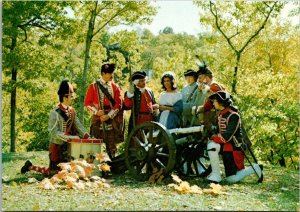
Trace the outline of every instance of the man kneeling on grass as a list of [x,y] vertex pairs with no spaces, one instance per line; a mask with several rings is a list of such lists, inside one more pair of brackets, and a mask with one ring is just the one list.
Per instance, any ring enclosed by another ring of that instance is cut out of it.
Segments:
[[49,156],[50,162],[50,167],[34,166],[30,160],[26,161],[24,166],[21,169],[21,173],[25,173],[31,170],[47,175],[54,174],[61,170],[57,165],[62,162],[68,162],[69,160],[66,141],[80,137],[86,139],[90,137],[89,134],[81,123],[76,115],[74,108],[71,107],[72,101],[74,100],[75,94],[72,86],[68,80],[63,80],[60,85],[58,92],[59,100],[60,102],[56,108],[50,112],[49,123],[48,129],[50,134]]
[[232,183],[238,182],[247,176],[255,173],[259,178],[258,182],[262,182],[263,178],[262,165],[256,164],[250,166],[252,167],[245,168],[244,163],[244,150],[240,146],[242,138],[242,132],[240,116],[237,109],[232,105],[232,101],[229,93],[223,91],[219,91],[209,97],[213,102],[214,108],[219,111],[218,120],[218,132],[213,135],[210,142],[208,142],[207,149],[212,169],[212,172],[208,178],[209,181],[219,183],[222,179],[220,173],[219,157],[219,153],[222,154],[223,161],[225,169],[226,179],[227,182]]

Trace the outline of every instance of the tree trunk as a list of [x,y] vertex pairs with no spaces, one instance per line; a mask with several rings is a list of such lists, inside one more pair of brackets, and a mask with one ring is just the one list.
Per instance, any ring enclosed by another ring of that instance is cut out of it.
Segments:
[[236,55],[236,64],[234,68],[234,70],[232,82],[232,93],[235,94],[237,93],[236,89],[237,81],[237,77],[239,65],[240,61],[241,53],[237,52]]
[[[16,152],[16,132],[15,128],[16,120],[16,90],[17,74],[17,70],[15,66],[16,65],[13,65],[12,69],[11,86],[12,84],[11,97],[11,103],[10,126],[10,136],[11,140],[10,145],[10,152]],[[15,36],[12,40],[11,53],[15,49],[17,41],[16,37]]]
[[84,123],[84,100],[86,89],[86,82],[87,74],[89,69],[90,61],[90,50],[92,41],[96,15],[97,5],[99,3],[95,2],[95,6],[93,12],[92,10],[91,16],[89,22],[88,31],[86,37],[86,45],[84,62],[84,66],[82,78],[80,94],[80,99],[79,114],[79,118],[82,124]]

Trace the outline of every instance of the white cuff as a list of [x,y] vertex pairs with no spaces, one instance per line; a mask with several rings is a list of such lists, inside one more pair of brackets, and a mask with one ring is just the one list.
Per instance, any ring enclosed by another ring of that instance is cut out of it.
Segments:
[[127,97],[129,98],[131,98],[135,95],[127,91]]
[[112,119],[116,116],[119,111],[119,109],[115,109],[117,110],[112,110],[107,114],[110,118],[111,119]]

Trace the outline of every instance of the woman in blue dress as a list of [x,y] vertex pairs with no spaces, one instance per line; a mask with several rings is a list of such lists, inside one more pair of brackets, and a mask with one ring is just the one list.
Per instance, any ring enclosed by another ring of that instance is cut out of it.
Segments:
[[181,125],[181,119],[183,108],[183,103],[182,96],[181,92],[178,91],[176,86],[175,83],[175,73],[170,71],[166,71],[162,76],[161,81],[162,87],[164,91],[160,93],[159,99],[160,103],[159,109],[160,113],[158,118],[158,122],[165,126],[167,129],[171,129],[180,127]]

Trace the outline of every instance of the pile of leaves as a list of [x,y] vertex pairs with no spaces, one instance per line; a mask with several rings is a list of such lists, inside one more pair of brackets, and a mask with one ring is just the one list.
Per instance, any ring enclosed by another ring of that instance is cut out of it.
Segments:
[[[109,188],[110,186],[106,181],[106,180],[98,176],[92,176],[93,171],[96,167],[93,163],[89,163],[85,160],[75,160],[70,162],[64,163],[59,163],[58,165],[62,170],[50,178],[46,178],[41,181],[40,185],[45,189],[52,190],[57,188],[78,189],[85,189],[86,187],[101,188]],[[110,166],[106,163],[101,161],[105,157],[100,153],[96,155],[96,160],[100,161],[100,165],[97,165],[99,171],[106,172],[110,172]]]
[[192,185],[192,186],[186,181],[181,180],[177,175],[173,174],[172,173],[172,178],[175,182],[168,185],[168,186],[173,187],[176,192],[181,193],[185,193],[204,194],[214,194],[212,195],[226,194],[226,192],[222,191],[222,186],[218,184],[212,183],[209,184],[210,188],[208,189],[202,189],[196,185]]

